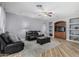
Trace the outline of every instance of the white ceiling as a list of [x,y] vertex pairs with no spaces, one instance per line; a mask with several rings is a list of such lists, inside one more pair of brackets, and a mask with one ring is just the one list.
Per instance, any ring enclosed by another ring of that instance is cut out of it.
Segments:
[[39,2],[41,3],[37,2],[3,2],[2,4],[6,11],[9,12],[14,13],[20,15],[26,16],[34,18],[39,18],[43,19],[41,18],[48,19],[48,17],[44,16],[39,16],[40,13],[38,8],[35,6],[39,4],[43,5],[45,10],[52,11],[55,13],[55,16],[51,17],[55,19],[57,18],[61,19],[64,18],[77,17],[79,16],[79,3],[75,2]]

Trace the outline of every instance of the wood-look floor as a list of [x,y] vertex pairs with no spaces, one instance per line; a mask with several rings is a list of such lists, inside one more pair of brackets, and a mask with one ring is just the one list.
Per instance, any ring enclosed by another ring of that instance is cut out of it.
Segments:
[[70,42],[62,39],[54,39],[52,40],[57,42],[55,43],[60,43],[60,45],[56,46],[56,47],[43,52],[41,55],[43,57],[79,57],[79,44],[77,43]]

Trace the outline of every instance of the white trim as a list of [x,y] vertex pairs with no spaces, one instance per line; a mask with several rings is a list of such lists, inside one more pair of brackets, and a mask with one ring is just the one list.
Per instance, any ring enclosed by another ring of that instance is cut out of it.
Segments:
[[1,20],[0,18],[1,24],[1,29],[4,34],[5,30],[5,21],[6,17],[4,9],[0,6],[1,10],[1,15],[0,13],[1,17]]
[[68,40],[68,41],[76,43],[79,43],[79,41],[72,40]]

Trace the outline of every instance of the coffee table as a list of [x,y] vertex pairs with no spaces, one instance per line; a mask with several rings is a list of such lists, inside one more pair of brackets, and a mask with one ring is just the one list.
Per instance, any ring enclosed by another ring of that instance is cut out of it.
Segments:
[[46,43],[50,42],[50,37],[46,37],[44,36],[42,37],[38,37],[37,39],[37,43],[41,45]]

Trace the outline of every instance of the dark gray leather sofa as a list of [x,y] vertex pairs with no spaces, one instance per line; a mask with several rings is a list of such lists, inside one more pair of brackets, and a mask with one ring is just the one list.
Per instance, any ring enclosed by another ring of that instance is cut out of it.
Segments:
[[43,34],[39,35],[39,33],[37,33],[41,31],[28,31],[27,33],[26,31],[26,38],[25,39],[29,41],[37,40],[37,37],[41,37],[45,35]]
[[10,37],[7,33],[4,33],[0,35],[0,49],[1,53],[10,54],[18,52],[24,49],[24,43],[21,41],[13,42]]

